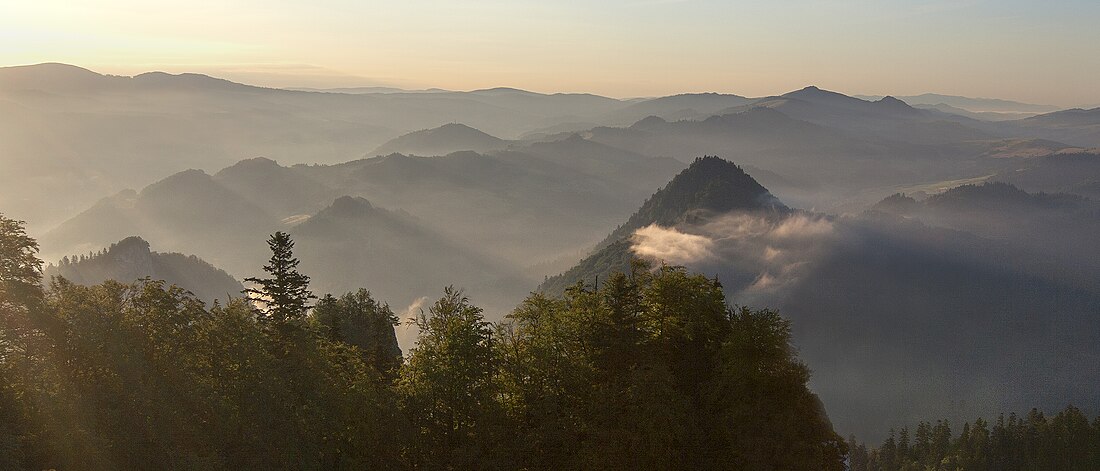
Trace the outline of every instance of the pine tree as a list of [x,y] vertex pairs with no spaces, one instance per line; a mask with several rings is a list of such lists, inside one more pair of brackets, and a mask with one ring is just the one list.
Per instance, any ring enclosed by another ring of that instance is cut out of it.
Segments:
[[309,277],[296,271],[300,261],[294,257],[292,252],[294,244],[289,235],[283,232],[275,232],[267,242],[272,252],[269,263],[262,268],[272,277],[268,278],[246,277],[245,281],[258,284],[259,288],[248,288],[243,292],[261,306],[259,320],[276,324],[283,324],[302,320],[308,307],[309,299],[316,299],[308,289]]

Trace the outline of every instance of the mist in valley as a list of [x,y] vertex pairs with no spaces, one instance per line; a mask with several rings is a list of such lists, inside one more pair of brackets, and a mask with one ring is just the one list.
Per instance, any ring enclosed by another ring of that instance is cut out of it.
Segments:
[[[610,467],[728,469],[1094,469],[1099,463],[1100,366],[1100,108],[1079,106],[1099,99],[1045,58],[1047,83],[1024,72],[1001,83],[925,75],[890,80],[882,59],[841,75],[833,66],[757,80],[775,59],[740,58],[758,67],[734,71],[712,60],[714,80],[701,81],[708,71],[651,44],[643,72],[623,75],[620,63],[554,74],[530,63],[532,52],[483,70],[492,53],[433,63],[435,51],[418,55],[435,68],[404,85],[352,75],[286,86],[212,76],[204,65],[124,75],[60,61],[0,67],[0,375],[0,464],[17,469],[103,469],[132,466],[181,469],[606,469]],[[696,2],[642,2],[631,13],[676,7],[695,12]],[[411,60],[392,58],[395,76],[420,71]],[[591,47],[570,57],[581,64],[603,50]],[[931,8],[913,16],[923,22],[946,13]]]

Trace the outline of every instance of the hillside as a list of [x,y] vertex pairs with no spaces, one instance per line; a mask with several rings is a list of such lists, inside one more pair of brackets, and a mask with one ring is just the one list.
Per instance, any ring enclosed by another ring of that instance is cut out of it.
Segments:
[[317,181],[295,168],[281,166],[275,161],[264,158],[254,158],[240,161],[215,173],[212,179],[250,203],[279,218],[283,218],[305,214],[311,214],[326,206],[338,195],[339,191]]
[[423,156],[436,156],[445,155],[460,151],[471,151],[483,153],[504,148],[508,142],[478,130],[460,123],[450,123],[436,128],[417,131],[400,136],[389,141],[368,153],[368,156],[378,156],[396,153]]
[[[195,170],[180,172],[137,191],[127,191],[104,199],[42,237],[42,249],[50,258],[93,250],[132,234],[140,234],[156,247],[198,255],[242,277],[253,273],[265,258],[263,241],[270,232],[291,228],[328,207],[338,195],[362,197],[380,206],[416,214],[425,228],[451,242],[468,247],[492,247],[493,254],[513,272],[541,278],[538,264],[586,249],[612,229],[609,222],[624,217],[655,188],[683,167],[677,160],[644,156],[574,137],[487,154],[461,152],[439,157],[411,157],[398,154],[354,161],[337,165],[283,166],[268,158],[247,159],[211,175]],[[446,281],[461,284],[475,278],[462,276]]]
[[195,256],[176,253],[161,253],[151,251],[149,243],[139,237],[128,237],[93,255],[66,257],[57,264],[49,264],[43,273],[46,278],[61,276],[74,283],[86,285],[94,285],[109,280],[129,283],[142,278],[165,281],[168,285],[176,285],[195,294],[199,298],[209,303],[219,299],[223,303],[232,297],[238,297],[243,289],[241,283],[223,271]]
[[[1042,191],[1050,193],[1063,192],[1074,193],[1074,188],[1086,187],[1100,181],[1100,153],[1094,152],[1073,152],[1057,153],[1026,160],[1016,168],[994,175],[991,179],[1012,184],[1026,190],[1034,192]],[[1088,197],[1098,196],[1094,194],[1081,194]]]
[[1019,120],[1007,121],[999,124],[1000,128],[1005,132],[1053,140],[1076,146],[1087,148],[1100,147],[1100,108],[1092,109],[1073,109],[1054,112],[1035,116]]
[[920,203],[902,195],[895,196],[875,206],[876,210],[892,213],[934,226],[954,229],[1011,245],[1021,252],[1041,257],[1041,261],[1021,258],[1016,261],[1025,272],[1058,279],[1063,282],[1086,289],[1093,289],[1095,279],[1100,276],[1100,250],[1091,242],[1100,231],[1100,203],[1078,195],[1059,193],[1029,193],[1010,184],[999,182],[988,182],[980,185],[965,185],[929,197]]
[[[926,105],[932,106],[941,104],[976,113],[1003,113],[1007,114],[1022,113],[1032,113],[1037,114],[1058,111],[1058,106],[1025,103],[1009,100],[986,98],[978,98],[930,93],[925,93],[920,95],[898,96],[897,98],[913,106]],[[883,96],[864,96],[858,95],[855,97],[870,101],[880,100]]]
[[425,296],[431,296],[450,284],[465,290],[483,306],[496,312],[508,309],[510,303],[522,297],[529,282],[506,264],[434,231],[409,214],[378,208],[365,199],[345,196],[336,199],[333,203],[290,231],[296,243],[296,254],[302,261],[301,270],[311,275],[315,286],[325,292],[342,293],[368,286],[377,298],[404,307]]
[[653,225],[669,227],[684,223],[694,223],[714,215],[735,211],[751,212],[762,216],[786,214],[790,210],[735,164],[716,157],[703,157],[695,160],[689,167],[678,174],[664,187],[655,193],[624,223],[619,226],[593,249],[593,253],[567,272],[548,278],[537,291],[558,295],[567,287],[579,281],[590,283],[600,276],[605,277],[615,271],[625,271],[630,265],[632,238],[639,229]]
[[252,202],[226,187],[204,172],[197,170],[188,170],[171,176],[145,187],[139,192],[128,190],[104,199],[44,235],[41,240],[44,254],[54,259],[66,254],[90,251],[136,233],[154,246],[166,250],[194,254],[239,276],[264,257],[263,241],[267,234],[281,227],[280,220]]
[[705,93],[697,94],[681,94],[644,100],[631,104],[604,117],[604,122],[617,125],[628,125],[650,116],[656,116],[666,120],[697,119],[703,119],[729,108],[745,105],[751,103],[753,99],[731,94]]

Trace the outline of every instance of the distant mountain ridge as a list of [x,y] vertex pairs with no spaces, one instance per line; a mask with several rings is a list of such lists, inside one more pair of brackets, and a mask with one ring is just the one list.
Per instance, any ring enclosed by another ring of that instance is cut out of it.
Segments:
[[[384,90],[380,93],[315,92],[256,87],[198,74],[145,73],[130,77],[109,76],[62,63],[0,68],[0,165],[0,185],[11,190],[0,196],[0,203],[9,213],[31,220],[33,232],[45,231],[98,199],[126,188],[136,188],[183,168],[219,169],[249,157],[261,156],[287,164],[347,162],[412,131],[435,129],[448,123],[463,123],[471,140],[451,136],[425,148],[382,149],[407,154],[445,155],[454,151],[501,152],[500,142],[529,136],[520,148],[538,140],[560,140],[555,132],[576,133],[604,145],[650,157],[689,159],[693,155],[721,155],[782,177],[772,180],[808,183],[771,189],[788,200],[809,207],[848,206],[850,195],[869,191],[872,185],[891,186],[923,181],[950,180],[990,173],[999,165],[981,160],[988,151],[981,143],[1002,139],[1046,139],[1080,147],[1100,147],[1100,133],[1091,117],[1053,116],[993,123],[941,111],[916,109],[892,98],[867,101],[811,87],[777,96],[754,98],[718,93],[692,93],[645,99],[621,100],[584,93],[539,93],[504,87],[470,91],[414,91]],[[754,111],[767,107],[787,117],[787,122]],[[823,194],[824,182],[835,183],[838,194]],[[863,205],[886,194],[871,192]],[[284,200],[282,209],[300,211]],[[322,201],[339,195],[326,192]],[[891,174],[897,181],[882,181]],[[654,115],[666,123],[649,120]]]
[[503,149],[509,142],[460,123],[450,123],[436,128],[417,131],[400,136],[389,141],[370,152],[367,156],[387,155],[395,153],[422,156],[438,156],[460,151],[472,151],[482,153]]
[[[976,98],[961,96],[930,93],[919,94],[921,95],[900,96],[895,97],[913,106],[924,105],[932,106],[941,104],[962,109],[974,113],[992,112],[1003,113],[1030,113],[1037,114],[1058,111],[1060,107],[1049,105],[1024,103],[1015,101],[989,98]],[[882,96],[870,95],[852,95],[857,98],[873,101],[883,98]]]

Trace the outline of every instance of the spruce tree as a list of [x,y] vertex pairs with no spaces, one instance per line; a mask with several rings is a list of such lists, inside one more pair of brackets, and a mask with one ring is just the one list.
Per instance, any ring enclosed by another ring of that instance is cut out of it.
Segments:
[[259,321],[276,324],[284,324],[288,322],[302,320],[308,307],[309,300],[315,298],[308,288],[310,278],[296,271],[300,261],[293,256],[293,248],[294,244],[289,235],[283,232],[275,232],[267,242],[272,252],[269,263],[262,268],[271,276],[267,278],[246,277],[245,281],[257,284],[260,288],[248,288],[243,291],[249,298],[259,302]]

